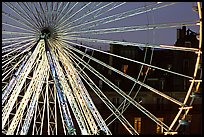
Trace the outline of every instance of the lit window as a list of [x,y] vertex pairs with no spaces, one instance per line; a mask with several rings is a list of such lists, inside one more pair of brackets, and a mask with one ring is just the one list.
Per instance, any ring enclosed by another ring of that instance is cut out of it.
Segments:
[[126,73],[128,69],[128,65],[124,65],[122,66],[122,70],[126,75]]
[[134,120],[134,126],[135,130],[139,133],[141,133],[141,117],[135,117]]
[[[157,124],[156,131],[157,134],[163,134],[163,126],[161,126]],[[159,120],[163,122],[164,120],[164,118],[158,118]]]
[[116,133],[118,133],[118,128],[119,122],[118,121],[114,121],[112,125],[113,134],[114,133],[118,134]]
[[118,107],[120,102],[119,99],[120,98],[113,98],[113,104],[117,107]]

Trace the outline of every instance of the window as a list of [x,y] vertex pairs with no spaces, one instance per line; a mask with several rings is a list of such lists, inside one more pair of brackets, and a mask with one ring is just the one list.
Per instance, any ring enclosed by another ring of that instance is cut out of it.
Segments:
[[157,98],[156,99],[156,103],[157,107],[156,105],[157,109],[158,110],[162,110],[163,109],[164,99],[165,98],[159,97]]
[[159,78],[147,78],[147,84],[152,87],[154,88],[158,88],[158,84]]
[[139,133],[141,133],[141,117],[135,117],[134,120],[134,126],[135,130]]
[[159,81],[159,88],[160,90],[164,90],[165,79],[163,78],[162,77]]
[[131,49],[128,49],[124,48],[126,49],[121,49],[120,51],[120,55],[121,55],[128,58],[134,59],[135,55],[135,50]]
[[112,125],[112,129],[113,133],[117,134],[118,132],[118,124],[119,126],[118,121],[114,121]]
[[[163,126],[161,126],[157,124],[156,129],[156,133],[159,134],[163,134]],[[163,122],[164,120],[164,118],[158,118],[159,120]]]
[[183,89],[186,90],[187,89],[187,85],[186,87],[187,83],[187,80],[185,78],[183,81]]
[[183,70],[184,72],[188,71],[190,65],[189,60],[185,59],[183,61]]
[[122,71],[126,74],[128,69],[128,65],[122,65]]
[[119,98],[113,98],[113,103],[117,108],[119,105]]

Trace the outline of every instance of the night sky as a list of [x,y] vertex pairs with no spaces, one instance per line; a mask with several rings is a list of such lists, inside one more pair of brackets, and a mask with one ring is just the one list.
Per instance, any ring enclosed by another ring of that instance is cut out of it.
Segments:
[[[131,17],[125,20],[126,24],[122,24],[127,26],[134,25],[140,25],[153,24],[166,23],[181,22],[186,21],[197,20],[198,18],[198,14],[192,10],[192,6],[196,5],[196,3],[194,2],[182,2],[168,7],[141,14],[137,16]],[[146,31],[128,32],[130,34],[122,34],[117,36],[118,40],[122,39],[126,41],[131,41],[145,43],[166,44],[173,45],[176,41],[176,32],[178,28],[171,28],[167,29],[161,29],[153,31]],[[138,4],[138,3],[133,3],[129,2],[127,6],[124,6],[124,9],[133,9],[133,8],[138,6]],[[196,32],[198,32],[199,28],[198,26],[194,27],[188,27],[191,29]],[[140,6],[141,5],[147,5],[150,3],[144,2],[139,3]]]
[[[176,22],[193,21],[198,20],[198,14],[194,11],[191,8],[197,4],[194,2],[181,2],[171,6],[155,10],[150,12],[144,13],[118,21],[104,25],[101,25],[100,28],[108,28],[113,27],[128,26],[145,25],[149,24],[170,23]],[[113,34],[113,33],[101,35],[97,35],[89,36],[92,38],[106,39],[113,40],[124,41],[133,42],[159,44],[174,45],[176,41],[176,33],[178,28],[169,28],[167,29],[162,29],[143,31],[139,31]],[[120,7],[104,15],[106,16],[113,15],[119,13],[123,11],[128,11],[139,7],[146,6],[156,2],[127,2],[127,3]],[[102,47],[102,49],[108,49],[108,45],[103,45],[103,46],[99,43],[91,43],[90,46]],[[192,31],[198,32],[199,28],[198,26],[194,27],[189,27]],[[2,6],[3,11],[7,11],[8,7],[6,7],[3,3]]]

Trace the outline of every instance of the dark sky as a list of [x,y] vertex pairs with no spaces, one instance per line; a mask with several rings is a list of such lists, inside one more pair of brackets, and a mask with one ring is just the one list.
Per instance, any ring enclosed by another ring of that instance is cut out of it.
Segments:
[[[144,13],[137,16],[132,17],[125,20],[127,26],[132,25],[136,25],[155,24],[164,23],[179,22],[195,20],[199,19],[198,18],[198,14],[192,10],[192,6],[195,5],[195,2],[182,2],[172,6],[152,11],[153,12]],[[143,31],[139,31],[135,33],[129,33],[128,35],[124,34],[120,34],[119,39],[123,39],[127,41],[132,41],[146,43],[146,42],[160,44],[168,44],[172,45],[175,43],[176,39],[176,32],[177,28],[171,28],[169,29],[161,29],[154,31],[156,32],[150,31],[146,31],[148,32]],[[129,9],[133,9],[135,5],[136,7],[138,3],[134,3],[132,4],[128,4],[127,7],[123,7]],[[195,27],[190,27],[190,29],[197,32],[199,27],[197,26]],[[150,4],[148,3],[142,2],[141,5]]]
[[[124,26],[146,25],[147,24],[169,23],[176,22],[190,21],[197,20],[198,18],[198,14],[194,11],[191,8],[197,4],[194,2],[181,2],[165,8],[164,8],[145,13],[124,19],[123,20],[112,23],[106,25],[102,25],[101,28],[106,28]],[[162,29],[151,31],[153,30],[147,31],[140,31],[124,33],[111,34],[107,34],[99,36],[97,35],[91,37],[93,38],[98,38],[105,39],[118,40],[122,41],[122,40],[130,42],[148,43],[173,45],[176,41],[176,30],[179,28],[170,28],[166,29]],[[111,15],[113,15],[121,12],[131,10],[136,8],[139,7],[151,4],[150,2],[128,2],[125,5],[113,11],[108,14],[106,14],[106,16]],[[188,27],[191,29],[196,32],[198,32],[198,26],[194,27]],[[6,7],[3,3],[3,11],[7,11]],[[100,46],[100,44],[95,43],[92,43],[93,46],[96,45]],[[108,48],[103,48],[105,49],[109,48],[107,47]]]

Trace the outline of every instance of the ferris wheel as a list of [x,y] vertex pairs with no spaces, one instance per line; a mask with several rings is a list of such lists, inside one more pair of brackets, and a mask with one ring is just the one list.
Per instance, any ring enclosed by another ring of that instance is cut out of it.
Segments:
[[[120,123],[129,134],[138,135],[139,133],[128,120],[124,113],[130,104],[143,113],[144,115],[163,128],[166,134],[170,134],[176,132],[181,124],[185,121],[186,116],[193,105],[194,98],[199,91],[202,75],[198,75],[198,71],[202,52],[201,48],[202,42],[202,24],[201,3],[197,2],[197,19],[173,21],[166,19],[161,22],[157,22],[157,18],[149,15],[154,15],[157,11],[162,12],[182,3],[168,2],[150,2],[146,3],[128,2],[14,2],[3,2],[2,5],[2,133],[7,135],[44,134],[65,134],[70,135],[83,134],[81,135],[101,134],[112,135],[109,125],[117,119]],[[145,83],[148,73],[141,77],[142,70],[144,66],[182,78],[186,78],[191,82],[182,101],[179,100]],[[181,52],[190,52],[195,53],[196,57],[194,73],[188,75],[153,65],[150,60],[145,62],[147,53],[152,59],[154,49]],[[172,122],[168,125],[159,119],[136,100],[137,95],[140,91],[141,87],[171,102],[179,109]],[[165,29],[174,29],[182,26],[197,27],[199,36],[199,44],[197,48],[173,46],[160,44],[156,44],[156,36],[154,32]],[[113,57],[122,60],[128,61],[139,65],[140,71],[134,75],[129,75],[105,62],[100,57],[96,57],[97,53],[109,57]],[[141,61],[136,60],[106,51],[110,44],[116,44],[120,46],[126,45],[143,49],[145,53]],[[92,61],[104,68],[133,82],[128,93],[123,90],[108,77],[99,71],[96,66],[92,66]],[[123,98],[123,101],[117,106],[111,101],[109,96],[94,80],[95,76],[113,91]],[[101,112],[96,104],[95,100],[100,100],[111,114],[107,116],[101,115]],[[152,49],[151,54],[145,49]],[[95,94],[94,100],[90,91]],[[144,16],[146,21],[142,21]],[[111,121],[110,117],[114,117]],[[136,86],[140,88],[135,89]],[[192,89],[196,86],[195,90]]]

